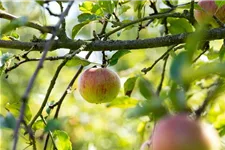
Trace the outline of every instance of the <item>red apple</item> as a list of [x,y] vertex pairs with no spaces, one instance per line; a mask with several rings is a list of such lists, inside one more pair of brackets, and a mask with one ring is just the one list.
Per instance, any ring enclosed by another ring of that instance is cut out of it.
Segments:
[[212,17],[214,14],[220,21],[225,23],[225,5],[221,6],[223,7],[218,7],[215,2],[215,0],[199,0],[198,5],[203,9],[201,10],[195,10],[194,15],[196,20],[200,23],[205,23],[209,22],[213,25],[215,25],[216,22],[215,21]]
[[202,122],[194,120],[188,117],[187,115],[183,114],[178,114],[180,115],[171,116],[164,118],[157,123],[154,131],[152,137],[152,141],[151,150],[220,150],[220,142],[219,137],[217,133],[214,128],[212,128],[207,125],[202,123]]
[[84,71],[84,72],[80,77],[78,85],[78,88],[81,95],[85,100],[91,103],[100,103],[109,102],[113,100],[118,95],[120,88],[120,80],[117,74],[114,72],[106,68],[91,68]]

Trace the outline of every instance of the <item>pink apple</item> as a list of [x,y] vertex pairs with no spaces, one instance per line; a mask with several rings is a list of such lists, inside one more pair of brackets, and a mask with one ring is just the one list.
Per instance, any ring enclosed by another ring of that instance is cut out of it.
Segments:
[[103,103],[113,101],[111,100],[115,99],[119,92],[120,88],[120,80],[117,74],[114,72],[106,68],[91,68],[84,71],[84,72],[80,77],[78,85],[78,88],[81,95],[85,100],[91,103]]
[[201,10],[195,10],[194,15],[196,20],[200,23],[205,23],[210,22],[211,24],[215,24],[215,20],[213,20],[212,16],[215,15],[220,21],[225,23],[225,5],[221,6],[223,7],[218,7],[215,2],[215,0],[199,0],[198,5],[203,9]]
[[204,124],[200,121],[197,121],[190,118],[185,114],[180,114],[178,115],[172,116],[168,116],[164,118],[157,123],[154,131],[152,137],[152,141],[151,150],[220,150],[220,142],[219,137],[215,129],[208,125]]

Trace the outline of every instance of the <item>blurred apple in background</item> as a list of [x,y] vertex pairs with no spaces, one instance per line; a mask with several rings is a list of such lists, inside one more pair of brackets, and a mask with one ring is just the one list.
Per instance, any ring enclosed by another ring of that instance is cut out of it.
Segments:
[[220,139],[216,130],[211,126],[205,123],[190,118],[185,114],[181,114],[173,116],[168,116],[164,118],[157,123],[151,139],[152,141],[151,145],[150,150],[220,150]]
[[203,9],[201,10],[195,10],[194,14],[195,18],[196,19],[198,23],[202,24],[203,23],[208,23],[215,27],[216,26],[218,26],[216,22],[213,18],[213,15],[218,18],[221,22],[225,23],[225,5],[224,5],[220,7],[217,6],[215,0],[199,0],[198,5]]

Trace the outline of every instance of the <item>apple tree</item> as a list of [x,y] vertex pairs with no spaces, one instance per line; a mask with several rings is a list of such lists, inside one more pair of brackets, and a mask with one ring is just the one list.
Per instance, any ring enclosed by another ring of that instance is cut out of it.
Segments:
[[0,102],[0,126],[1,136],[0,149],[67,150],[132,150],[225,150],[225,27],[225,1],[219,0],[83,0],[40,0],[20,1],[0,0],[0,73],[1,79]]

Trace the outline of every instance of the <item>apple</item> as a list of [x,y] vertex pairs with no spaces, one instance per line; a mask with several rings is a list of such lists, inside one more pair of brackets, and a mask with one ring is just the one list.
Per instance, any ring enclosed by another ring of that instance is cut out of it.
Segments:
[[172,116],[168,116],[164,118],[157,123],[151,139],[152,141],[151,145],[150,150],[220,150],[220,140],[218,134],[215,129],[208,125],[209,124],[204,123],[199,120],[195,120],[190,118],[185,114],[179,114]]
[[82,73],[79,79],[78,85],[78,89],[82,97],[87,101],[91,103],[102,103],[109,102],[116,98],[119,92],[120,88],[120,80],[117,74],[114,72],[106,68],[92,68],[88,69]]
[[222,22],[225,23],[225,5],[221,6],[223,7],[218,7],[215,2],[215,0],[199,0],[198,5],[203,9],[201,10],[195,10],[194,12],[194,16],[198,23],[209,23],[213,25],[213,26],[217,26],[214,24],[216,24],[215,20],[211,17],[214,15]]

